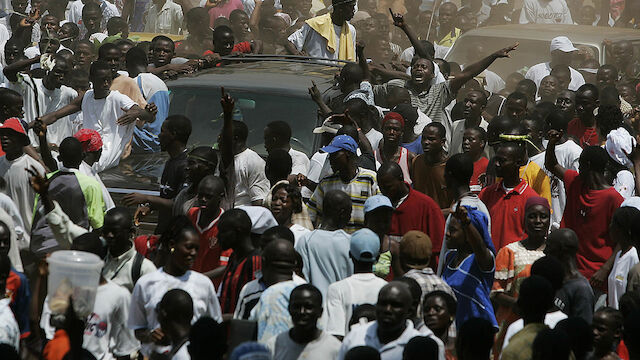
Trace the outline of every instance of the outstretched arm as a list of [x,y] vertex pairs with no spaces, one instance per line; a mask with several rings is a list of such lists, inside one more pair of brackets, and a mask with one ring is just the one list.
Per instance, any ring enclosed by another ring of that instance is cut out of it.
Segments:
[[359,41],[356,44],[356,53],[358,60],[359,67],[360,67],[363,73],[363,81],[370,81],[371,77],[371,73],[365,56],[364,53],[365,44],[363,42]]
[[407,36],[411,44],[415,50],[415,54],[423,58],[432,59],[432,56],[428,53],[426,49],[419,40],[412,28],[405,22],[402,14],[397,13],[393,13],[392,9],[389,8],[393,21],[394,25],[402,30]]
[[29,70],[30,66],[40,61],[40,56],[37,56],[31,59],[19,60],[5,67],[3,71],[5,75],[10,82],[16,82],[18,79],[17,75],[20,71]]
[[59,170],[56,162],[51,153],[46,137],[46,126],[41,120],[36,120],[33,130],[38,137],[40,144],[39,150],[42,157],[42,160],[47,168],[51,171]]
[[497,59],[510,57],[510,52],[514,50],[518,47],[519,43],[516,42],[514,45],[499,50],[479,61],[465,67],[465,69],[460,73],[454,76],[454,78],[450,80],[450,88],[452,93],[455,93],[468,81],[479,74],[486,69]]
[[46,114],[39,118],[45,125],[50,125],[59,119],[77,112],[82,111],[81,106],[84,95],[84,93],[82,93],[77,97],[69,104],[51,113]]
[[549,140],[546,150],[545,157],[545,165],[546,169],[552,173],[553,175],[562,180],[567,170],[566,168],[559,164],[555,152],[555,148],[557,144],[562,137],[563,133],[556,130],[549,130],[547,137]]

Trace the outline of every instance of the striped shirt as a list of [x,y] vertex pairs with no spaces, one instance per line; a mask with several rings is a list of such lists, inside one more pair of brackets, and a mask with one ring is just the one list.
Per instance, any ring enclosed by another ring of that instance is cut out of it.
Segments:
[[349,183],[344,183],[340,178],[338,174],[333,174],[322,179],[308,202],[309,215],[313,223],[318,223],[318,218],[322,217],[323,199],[326,192],[334,190],[339,190],[348,194],[352,201],[352,209],[351,218],[344,230],[350,234],[364,227],[364,203],[369,197],[380,193],[377,182],[375,172],[364,168],[359,168],[356,175]]
[[231,255],[220,286],[218,291],[220,304],[223,314],[234,313],[240,292],[243,286],[256,278],[256,273],[261,270],[261,258],[260,251],[257,249],[244,258],[238,259],[235,252]]

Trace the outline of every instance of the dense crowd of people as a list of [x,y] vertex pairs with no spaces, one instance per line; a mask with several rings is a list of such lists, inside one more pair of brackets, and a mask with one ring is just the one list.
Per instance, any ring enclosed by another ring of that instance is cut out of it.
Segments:
[[[467,49],[467,64],[443,60],[461,34],[481,26],[534,23],[636,28],[640,19],[640,2],[614,0],[594,2],[555,0],[433,2],[417,0],[76,0],[4,0],[0,15],[0,318],[0,359],[233,359],[298,359],[381,360],[446,359],[561,360],[640,359],[640,149],[640,73],[638,50],[630,40],[606,40],[602,47],[608,61],[572,43],[571,32],[550,39],[548,62],[519,65],[519,71],[502,76],[495,72],[520,50],[518,42],[487,55],[481,44]],[[252,61],[250,53],[333,66],[337,71],[335,85],[323,92],[309,80],[309,96],[317,106],[318,118],[299,118],[298,114],[264,114],[264,158],[247,141],[252,124],[243,122],[233,95],[220,88],[221,131],[209,134],[210,145],[191,146],[192,119],[170,111],[171,94],[164,81]],[[134,154],[167,154],[158,194],[132,192],[113,200],[100,175]],[[50,262],[68,251],[102,260],[94,302],[86,289],[51,286]],[[292,123],[305,123],[322,144],[310,154],[292,147]],[[137,226],[153,213],[157,218],[155,232],[145,233]],[[136,41],[139,32],[154,33],[152,41]]]

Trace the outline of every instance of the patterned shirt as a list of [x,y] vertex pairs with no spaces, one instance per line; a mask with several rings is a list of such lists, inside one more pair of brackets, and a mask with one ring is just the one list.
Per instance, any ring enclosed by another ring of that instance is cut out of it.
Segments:
[[411,80],[392,79],[384,85],[374,85],[374,94],[376,98],[376,103],[385,103],[385,99],[390,87],[395,87],[406,88],[410,94],[412,106],[416,107],[433,121],[438,122],[444,125],[448,128],[450,127],[448,119],[444,109],[454,98],[450,88],[450,82],[448,81],[433,85],[426,90],[422,91],[416,87]]
[[19,351],[20,331],[17,323],[9,305],[11,300],[10,298],[5,298],[0,300],[0,343],[7,344],[13,346],[17,353]]
[[249,319],[257,321],[258,325],[258,329],[257,340],[263,343],[284,331],[289,330],[292,326],[291,317],[288,308],[290,295],[293,289],[299,285],[306,283],[303,279],[298,277],[291,280],[277,283],[264,290],[259,300],[251,312]]
[[221,308],[223,314],[234,313],[241,289],[246,284],[256,278],[256,272],[261,270],[261,258],[260,251],[257,249],[244,258],[238,259],[235,251],[231,256],[218,291]]
[[376,172],[362,168],[358,168],[356,175],[349,183],[344,183],[341,179],[338,174],[333,174],[322,179],[308,202],[308,207],[310,219],[315,222],[322,216],[323,203],[323,199],[326,192],[334,190],[339,190],[345,192],[351,197],[352,203],[352,209],[351,218],[344,230],[350,234],[364,227],[364,203],[369,197],[380,193],[376,179]]

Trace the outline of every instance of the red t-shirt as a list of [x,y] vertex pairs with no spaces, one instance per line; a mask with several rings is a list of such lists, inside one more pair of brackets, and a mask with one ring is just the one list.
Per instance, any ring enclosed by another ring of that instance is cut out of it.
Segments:
[[444,233],[445,221],[441,210],[437,203],[430,197],[420,192],[410,188],[408,196],[393,212],[389,236],[402,236],[407,232],[413,230],[417,230],[426,234],[430,237],[432,244],[432,251],[434,255],[440,252]]
[[[232,53],[245,53],[247,54],[252,53],[251,43],[247,41],[243,41],[245,42],[236,43],[232,49]],[[208,50],[203,53],[203,56],[209,55],[213,55],[215,53],[211,50]]]
[[482,157],[474,163],[473,166],[473,172],[472,176],[470,180],[470,190],[476,194],[480,193],[482,189],[482,184],[479,180],[480,176],[485,174],[489,161],[486,157]]
[[[231,249],[223,251],[218,244],[218,240],[217,236],[218,232],[217,224],[224,210],[220,209],[219,215],[205,228],[201,228],[198,224],[200,216],[200,207],[193,207],[188,212],[188,216],[191,221],[200,234],[200,244],[192,270],[203,273],[213,270],[221,266],[226,266],[232,251]],[[222,277],[213,280],[215,288],[221,283]]]
[[620,206],[624,199],[613,187],[602,190],[589,190],[580,177],[576,170],[567,170],[563,179],[566,192],[567,201],[560,228],[569,228],[575,231],[579,240],[579,246],[577,256],[577,266],[580,273],[588,279],[597,271],[612,254],[615,245],[608,233],[609,227],[614,211]]
[[525,234],[524,229],[524,221],[525,205],[528,198],[538,196],[538,194],[529,186],[525,180],[523,180],[513,189],[507,193],[503,186],[503,180],[483,189],[479,195],[480,200],[485,204],[489,211],[491,219],[491,235],[496,252],[508,244],[521,240]]
[[585,127],[582,123],[579,118],[575,118],[570,121],[567,127],[567,133],[572,136],[573,136],[578,140],[581,147],[590,146],[595,146],[599,145],[599,138],[595,127]]

